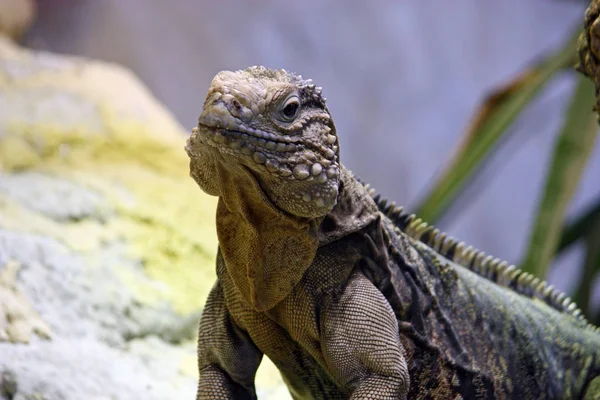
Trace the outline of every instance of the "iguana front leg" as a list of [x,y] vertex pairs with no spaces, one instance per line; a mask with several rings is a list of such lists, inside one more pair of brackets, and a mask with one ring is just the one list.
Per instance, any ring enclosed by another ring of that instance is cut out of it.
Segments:
[[400,341],[397,321],[394,313],[384,296],[364,275],[355,272],[341,294],[327,300],[321,312],[320,323],[324,355],[330,371],[334,376],[351,395],[350,399],[405,399],[409,389],[409,376],[403,348]]
[[262,359],[262,354],[246,333],[237,326],[231,317],[225,305],[221,284],[218,280],[208,297],[199,327],[198,352],[199,382],[197,396],[197,400],[206,399],[256,399],[254,383],[255,374]]

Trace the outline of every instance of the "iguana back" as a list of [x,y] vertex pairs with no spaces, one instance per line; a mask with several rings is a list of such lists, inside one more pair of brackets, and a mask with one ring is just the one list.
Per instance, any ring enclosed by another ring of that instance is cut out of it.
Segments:
[[[412,347],[416,367],[409,369],[419,383],[419,388],[413,392],[415,398],[426,398],[425,391],[436,398],[448,398],[459,393],[463,398],[566,399],[580,398],[591,380],[600,374],[600,336],[595,328],[582,318],[565,311],[559,311],[533,290],[527,293],[524,284],[515,288],[499,273],[483,276],[442,256],[428,246],[400,230],[389,220],[383,223],[391,238],[391,288],[380,287],[378,280],[373,280],[392,305],[400,322],[408,323],[405,335],[412,338],[405,346],[409,360]],[[430,389],[426,383],[432,376],[436,376]],[[458,387],[451,385],[453,379]]]

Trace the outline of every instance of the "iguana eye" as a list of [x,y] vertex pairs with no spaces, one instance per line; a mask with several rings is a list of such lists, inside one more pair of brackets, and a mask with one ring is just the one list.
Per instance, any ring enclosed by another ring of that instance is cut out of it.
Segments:
[[299,100],[297,96],[290,96],[285,102],[281,110],[281,114],[284,120],[290,121],[294,119],[297,115],[300,108],[300,104]]

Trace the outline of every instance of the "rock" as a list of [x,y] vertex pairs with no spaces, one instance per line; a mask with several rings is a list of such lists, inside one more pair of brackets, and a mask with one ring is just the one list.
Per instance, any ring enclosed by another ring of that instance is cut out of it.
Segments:
[[48,340],[51,336],[50,330],[33,308],[25,295],[16,286],[16,280],[20,265],[15,262],[8,262],[0,272],[0,341],[7,341],[15,343],[28,343],[34,333],[40,337]]
[[214,281],[214,261],[217,245],[214,221],[216,200],[203,194],[188,175],[188,159],[183,149],[186,133],[129,71],[115,65],[25,50],[0,37],[0,399],[145,399],[194,398],[196,384],[195,347],[197,324],[204,300]]

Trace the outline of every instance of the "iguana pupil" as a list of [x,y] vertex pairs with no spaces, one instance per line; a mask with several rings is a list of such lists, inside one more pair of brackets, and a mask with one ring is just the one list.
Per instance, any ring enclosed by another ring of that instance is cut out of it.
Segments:
[[295,98],[290,100],[289,99],[283,110],[283,112],[286,118],[290,119],[290,120],[296,117],[299,106],[298,102]]

